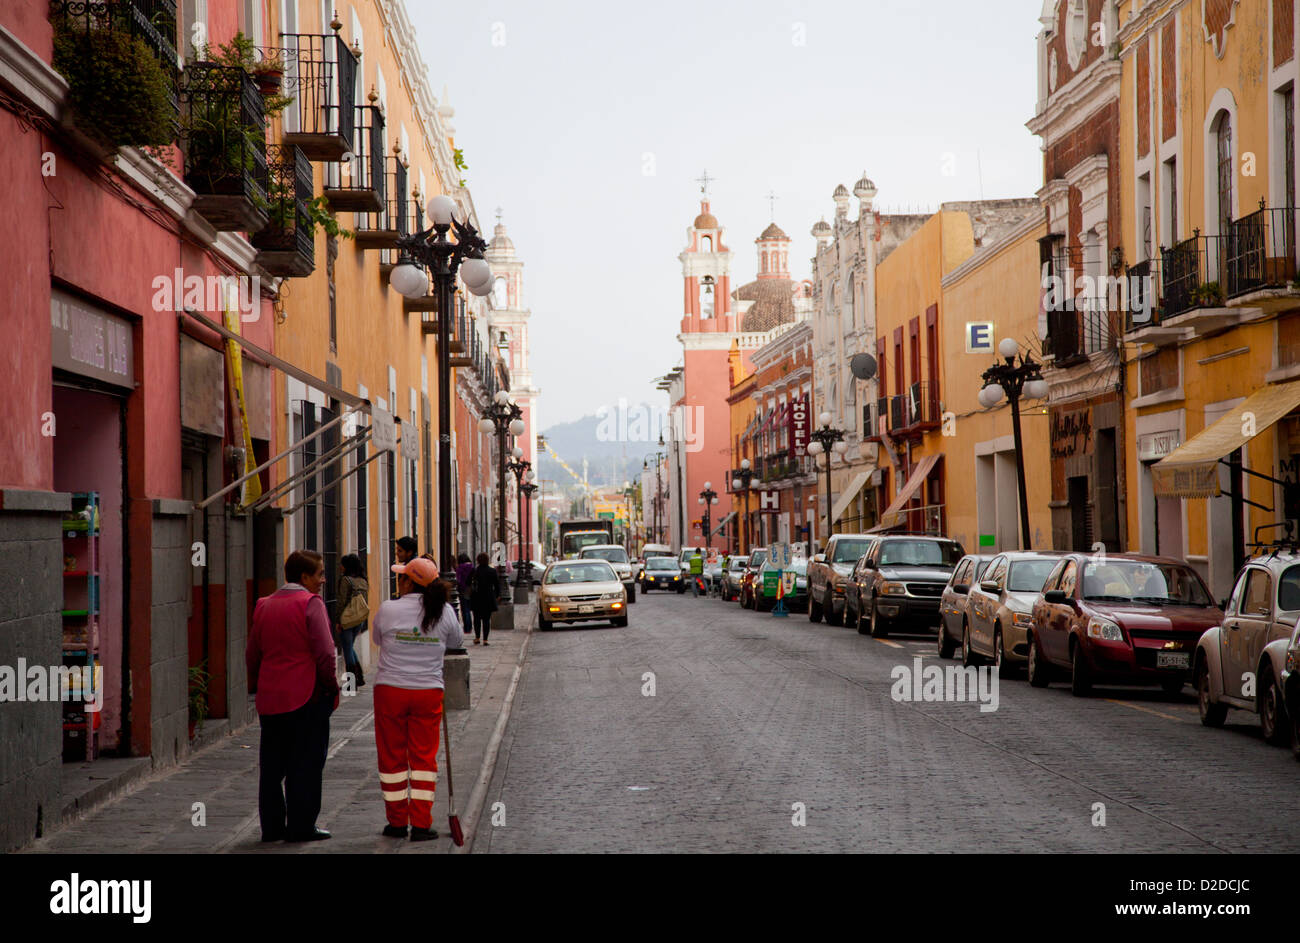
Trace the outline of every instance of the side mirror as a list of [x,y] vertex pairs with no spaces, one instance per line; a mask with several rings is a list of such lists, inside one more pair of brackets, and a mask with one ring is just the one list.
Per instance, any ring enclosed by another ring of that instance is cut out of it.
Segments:
[[1069,604],[1070,600],[1066,593],[1060,590],[1051,590],[1043,593],[1044,601],[1053,604]]
[[864,569],[868,569],[872,570],[877,569],[876,563],[873,560],[867,559],[862,561],[862,565]]
[[953,591],[964,595],[969,593],[970,585],[963,583],[959,583],[952,586]]
[[1226,612],[1227,610],[1228,599],[1225,597],[1218,601],[1218,607],[1221,611]]
[[825,555],[822,553],[817,553],[812,559],[812,563],[825,563]]
[[993,580],[983,580],[978,584],[982,591],[992,594],[996,594],[1000,592],[1000,589],[997,582]]

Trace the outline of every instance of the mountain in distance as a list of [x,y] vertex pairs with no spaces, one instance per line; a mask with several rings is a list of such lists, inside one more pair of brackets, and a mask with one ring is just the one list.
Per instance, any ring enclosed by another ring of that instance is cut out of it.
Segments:
[[[583,460],[587,461],[587,482],[598,489],[621,489],[625,481],[635,483],[640,479],[644,457],[658,449],[659,426],[650,421],[636,422],[637,415],[660,417],[663,411],[644,404],[626,406],[626,420],[621,422],[617,409],[605,416],[589,415],[576,420],[551,426],[541,432],[550,448],[580,477],[583,473]],[[543,449],[537,459],[538,478],[554,480],[560,489],[568,493],[578,482]],[[638,437],[629,442],[629,434]]]

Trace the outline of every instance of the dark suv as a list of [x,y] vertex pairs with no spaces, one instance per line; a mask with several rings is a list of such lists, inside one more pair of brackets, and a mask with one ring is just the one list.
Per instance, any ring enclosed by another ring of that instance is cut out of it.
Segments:
[[857,615],[858,632],[885,639],[893,627],[906,625],[934,628],[940,624],[940,599],[955,567],[965,554],[961,544],[944,537],[925,535],[884,535],[874,543],[860,562],[859,604]]

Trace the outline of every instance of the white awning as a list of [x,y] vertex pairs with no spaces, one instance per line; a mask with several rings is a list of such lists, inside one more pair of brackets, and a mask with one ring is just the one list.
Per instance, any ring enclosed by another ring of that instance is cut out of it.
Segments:
[[873,530],[889,528],[900,525],[906,518],[905,505],[910,501],[941,457],[942,452],[922,457],[907,480],[904,486],[881,516],[879,524]]
[[851,503],[855,500],[865,484],[870,478],[875,469],[868,469],[857,474],[852,480],[848,488],[844,490],[833,505],[831,521],[832,524],[840,518]]

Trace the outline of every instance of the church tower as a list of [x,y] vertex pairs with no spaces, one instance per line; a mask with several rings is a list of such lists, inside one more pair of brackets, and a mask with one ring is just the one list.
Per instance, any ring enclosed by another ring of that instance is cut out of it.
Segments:
[[682,333],[708,333],[734,331],[735,327],[730,304],[730,269],[732,252],[722,243],[724,230],[710,210],[710,205],[706,193],[700,204],[701,210],[687,231],[687,246],[679,256],[682,266],[684,286],[684,314],[680,325]]

